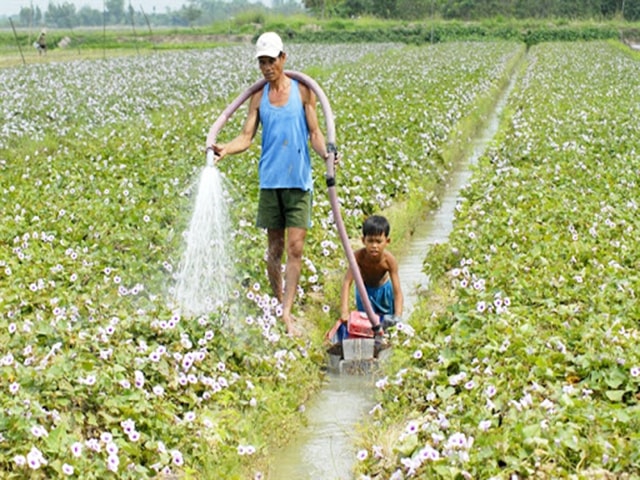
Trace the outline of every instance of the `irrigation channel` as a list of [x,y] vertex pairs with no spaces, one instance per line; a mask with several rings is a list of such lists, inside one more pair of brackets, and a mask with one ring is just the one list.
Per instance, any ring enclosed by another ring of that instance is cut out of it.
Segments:
[[[352,441],[359,422],[363,420],[374,405],[376,373],[364,375],[337,374],[329,373],[325,385],[306,408],[307,424],[292,440],[271,459],[267,479],[272,480],[296,479],[301,480],[344,480],[352,478],[352,468],[357,456]],[[431,244],[446,242],[453,227],[454,214],[460,191],[471,177],[471,167],[484,152],[497,131],[502,111],[515,80],[513,77],[511,82],[499,98],[483,129],[474,140],[470,155],[458,163],[451,174],[440,198],[440,204],[437,210],[428,214],[417,226],[408,247],[403,255],[398,257],[401,282],[405,301],[403,318],[409,318],[420,291],[428,287],[429,278],[421,271],[425,253]]]

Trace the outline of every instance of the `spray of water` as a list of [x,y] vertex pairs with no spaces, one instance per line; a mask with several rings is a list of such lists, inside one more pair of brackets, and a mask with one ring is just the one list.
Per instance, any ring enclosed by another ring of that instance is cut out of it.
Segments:
[[193,212],[189,227],[185,235],[186,247],[178,272],[175,293],[175,299],[184,316],[199,316],[213,311],[227,299],[232,271],[230,234],[231,228],[226,201],[226,194],[222,176],[209,157],[201,174]]

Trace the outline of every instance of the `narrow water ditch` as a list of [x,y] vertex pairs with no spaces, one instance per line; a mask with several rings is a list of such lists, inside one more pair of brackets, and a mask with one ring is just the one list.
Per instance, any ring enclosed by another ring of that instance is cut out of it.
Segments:
[[[364,375],[335,374],[329,373],[325,384],[306,408],[307,424],[286,447],[276,453],[270,462],[267,480],[351,480],[356,454],[352,441],[358,425],[374,405],[376,373]],[[401,282],[405,299],[404,318],[409,317],[418,298],[419,292],[428,286],[429,279],[422,271],[424,256],[429,245],[446,241],[453,227],[454,212],[460,191],[471,177],[471,167],[484,152],[497,131],[501,114],[516,78],[512,78],[511,82],[499,98],[493,111],[487,120],[486,126],[475,139],[470,155],[458,164],[452,173],[440,199],[441,203],[436,211],[430,213],[417,225],[410,242],[402,255],[398,255]]]

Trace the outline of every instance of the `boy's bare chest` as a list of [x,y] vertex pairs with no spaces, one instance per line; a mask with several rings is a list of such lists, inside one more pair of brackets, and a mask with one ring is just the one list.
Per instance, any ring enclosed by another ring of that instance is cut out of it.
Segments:
[[387,262],[383,260],[374,262],[364,260],[364,261],[359,262],[360,266],[360,270],[363,281],[367,286],[374,287],[382,285],[386,281],[388,272],[389,270]]

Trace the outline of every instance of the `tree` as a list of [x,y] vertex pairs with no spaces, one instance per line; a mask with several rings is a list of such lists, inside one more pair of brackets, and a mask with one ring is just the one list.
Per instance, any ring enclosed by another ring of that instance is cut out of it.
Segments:
[[400,18],[408,20],[419,20],[427,18],[432,14],[432,6],[430,0],[397,0],[397,10]]
[[188,4],[183,6],[179,14],[189,26],[193,26],[193,25],[202,15],[202,11],[197,5],[197,0],[189,0]]
[[34,12],[33,8],[27,7],[23,7],[20,9],[19,16],[19,20],[20,24],[24,26],[28,26],[32,25],[34,18]]
[[343,0],[340,10],[342,16],[349,17],[355,17],[363,15],[368,15],[373,13],[373,0]]
[[124,0],[105,0],[105,7],[109,17],[110,21],[117,24],[122,23],[125,18],[125,13]]
[[562,2],[558,2],[556,14],[560,17],[565,18],[578,18],[587,16],[584,7],[583,0],[563,0]]
[[78,20],[78,25],[93,26],[98,26],[102,25],[103,19],[103,13],[98,10],[85,5],[79,9],[76,16]]
[[54,4],[50,2],[46,12],[46,18],[47,24],[56,26],[62,28],[66,28],[75,24],[77,20],[76,17],[76,8],[74,4],[69,2],[66,2],[62,4]]
[[376,16],[383,18],[396,18],[397,16],[396,0],[373,0],[372,13]]
[[342,2],[339,0],[303,0],[304,7],[310,10],[316,14],[322,17],[331,16],[338,11],[339,7]]
[[444,5],[443,16],[446,18],[454,18],[463,19],[467,20],[473,17],[474,4],[473,0],[449,0],[445,6]]

